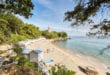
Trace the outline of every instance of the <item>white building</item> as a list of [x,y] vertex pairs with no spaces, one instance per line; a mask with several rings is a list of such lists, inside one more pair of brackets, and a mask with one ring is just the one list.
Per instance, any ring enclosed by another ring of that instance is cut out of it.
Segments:
[[51,29],[49,25],[48,28],[48,32],[51,32]]
[[34,50],[30,52],[30,62],[38,62],[42,61],[43,57],[43,51],[41,50]]

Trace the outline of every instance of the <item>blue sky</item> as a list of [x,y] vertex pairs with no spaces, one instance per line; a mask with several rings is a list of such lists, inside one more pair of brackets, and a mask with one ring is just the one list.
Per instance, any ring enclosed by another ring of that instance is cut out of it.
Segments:
[[72,0],[32,0],[35,6],[33,11],[31,12],[33,12],[33,16],[28,19],[23,18],[25,17],[20,16],[21,19],[25,22],[33,24],[37,26],[41,29],[47,29],[48,25],[50,26],[52,30],[63,31],[69,32],[69,34],[77,35],[81,35],[85,34],[88,30],[83,29],[83,27],[80,27],[80,29],[76,28],[73,28],[71,27],[69,22],[65,22],[63,21],[64,19],[64,13],[67,11],[73,10],[73,9],[75,5]]

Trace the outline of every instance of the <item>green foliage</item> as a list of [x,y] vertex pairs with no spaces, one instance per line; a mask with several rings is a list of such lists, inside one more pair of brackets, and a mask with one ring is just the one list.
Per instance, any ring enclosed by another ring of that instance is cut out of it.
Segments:
[[80,22],[88,21],[90,18],[92,16],[97,15],[95,14],[101,10],[105,9],[106,8],[110,8],[109,5],[110,7],[110,2],[109,4],[110,0],[76,0],[78,1],[75,0],[72,2],[76,3],[76,6],[75,6],[73,11],[69,11],[65,13],[66,18],[64,19],[66,20],[78,23],[78,22],[82,23]]
[[21,67],[23,67],[27,61],[27,58],[23,57],[25,56],[20,56],[19,60],[18,61],[18,65]]
[[32,0],[7,0],[7,3],[4,4],[4,8],[1,8],[0,11],[1,14],[10,13],[18,14],[24,16],[26,18],[30,18],[28,17],[32,15],[31,9],[32,10],[34,6],[32,2]]
[[0,31],[0,44],[1,44],[6,41],[5,37],[3,33],[3,32]]
[[43,36],[49,39],[53,38],[57,38],[62,37],[63,38],[67,37],[67,34],[64,32],[48,32],[47,30],[45,31],[40,31],[39,28],[34,25],[25,23],[20,19],[17,17],[11,14],[0,14],[0,42],[1,44],[5,42],[8,43],[17,43],[19,41],[29,39],[35,39],[40,37]]
[[14,48],[13,49],[17,54],[17,56],[15,58],[16,61],[18,61],[17,67],[20,68],[26,67],[30,69],[35,70],[36,68],[35,64],[36,66],[36,64],[29,61],[29,59],[27,55],[23,55],[22,52],[22,50],[18,44],[14,44]]
[[41,32],[38,27],[35,26],[31,24],[27,24],[23,23],[24,22],[17,17],[11,14],[4,14],[6,15],[0,14],[0,43],[4,43],[5,42],[10,43],[11,42],[15,43],[22,40],[28,39],[32,39],[37,38],[41,36]]
[[28,57],[23,55],[21,56],[19,56],[18,61],[18,66],[21,67],[27,67],[34,70],[36,69],[36,63],[30,62]]
[[[85,22],[87,26],[88,25],[92,26],[92,30],[93,29],[99,30],[95,32],[94,33],[90,31],[89,34],[86,34],[90,36],[91,35],[93,36],[98,34],[99,36],[102,35],[104,35],[100,37],[105,37],[107,36],[105,35],[110,36],[108,33],[110,33],[110,24],[109,20],[110,22],[109,18],[105,17],[107,18],[103,17],[103,16],[107,16],[107,15],[109,16],[110,15],[109,11],[106,10],[109,10],[110,6],[110,0],[73,0],[74,3],[76,3],[76,7],[75,5],[74,10],[66,12],[65,15],[65,20],[70,21],[71,21],[73,26],[76,26],[83,25]],[[98,18],[95,16],[101,16],[102,14],[102,17],[99,19],[101,19],[97,25],[94,25],[94,24],[95,20],[93,20]],[[108,24],[107,22],[108,20]],[[92,23],[93,25],[91,25]],[[106,13],[108,14],[105,14]]]
[[20,35],[23,35],[30,39],[37,38],[41,36],[41,32],[38,27],[35,26],[31,24],[24,24],[24,25],[20,31]]
[[14,44],[13,49],[17,54],[18,56],[22,55],[22,51],[21,47],[17,44]]
[[1,19],[0,17],[0,31],[1,31],[5,32],[4,31],[8,29],[6,28],[8,24],[7,20]]
[[44,31],[42,31],[42,36],[47,37],[45,38],[50,39],[54,38],[52,39],[57,38],[66,38],[67,37],[67,33],[65,32],[58,32],[52,31],[54,32],[49,32],[46,30]]
[[8,42],[6,41],[10,38],[6,38],[4,37],[9,37],[10,35],[7,27],[8,23],[7,20],[5,20],[1,18],[0,19],[0,43],[4,42]]
[[34,70],[37,68],[36,65],[37,64],[29,61],[28,60],[25,64],[25,66],[26,66]]
[[64,38],[62,37],[67,37],[68,36],[67,33],[63,32],[59,32],[58,35],[58,36]]
[[53,75],[75,75],[77,73],[75,71],[69,70],[63,66],[55,66],[51,68],[50,73]]
[[[105,38],[110,36],[109,34],[110,32],[110,21],[109,21],[105,19],[106,20],[104,20],[99,24],[94,24],[92,28],[91,26],[91,32],[90,32],[86,35],[91,36],[97,36],[99,38]],[[94,32],[92,32],[93,30]],[[94,31],[94,30],[95,30],[96,31]]]
[[24,40],[28,39],[24,36],[22,35],[11,34],[11,41],[14,43]]
[[23,20],[21,20],[17,17],[13,15],[9,14],[5,14],[7,15],[3,15],[3,18],[8,21],[8,27],[11,32],[15,34],[19,34],[19,30],[21,30],[23,22],[21,21]]
[[52,32],[50,33],[48,33],[44,36],[49,39],[56,38],[57,38],[57,34]]

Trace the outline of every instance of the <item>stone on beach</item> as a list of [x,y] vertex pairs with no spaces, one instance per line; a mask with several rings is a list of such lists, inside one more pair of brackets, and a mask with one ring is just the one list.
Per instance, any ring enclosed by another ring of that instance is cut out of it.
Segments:
[[79,66],[78,67],[80,70],[81,71],[87,75],[99,75],[95,68],[91,67],[87,67]]

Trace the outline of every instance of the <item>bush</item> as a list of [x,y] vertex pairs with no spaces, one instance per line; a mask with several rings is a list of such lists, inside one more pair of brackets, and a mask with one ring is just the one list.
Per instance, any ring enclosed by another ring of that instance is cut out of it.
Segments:
[[46,30],[44,31],[42,31],[42,36],[46,37],[48,39],[61,38],[66,38],[67,37],[67,33],[65,32],[58,32],[52,31],[54,32],[49,32]]
[[58,35],[60,37],[64,38],[68,36],[67,33],[63,32],[59,32]]
[[15,51],[19,57],[20,56],[22,55],[22,49],[18,44],[14,44],[13,51],[14,49],[14,53]]
[[21,35],[11,34],[11,42],[16,43],[19,41],[26,40],[27,38],[26,37]]
[[50,71],[52,75],[75,75],[77,73],[75,71],[69,70],[63,66],[55,66],[53,67],[52,67]]

